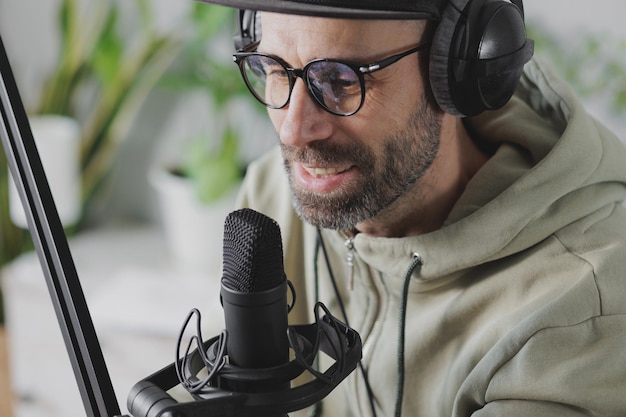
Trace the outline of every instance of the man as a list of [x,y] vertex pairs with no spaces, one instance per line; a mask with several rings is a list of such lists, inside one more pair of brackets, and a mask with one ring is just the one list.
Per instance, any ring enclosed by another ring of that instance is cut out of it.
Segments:
[[[269,114],[278,134],[280,148],[250,165],[239,203],[278,220],[283,234],[286,272],[301,297],[290,317],[291,322],[306,322],[314,301],[321,300],[359,332],[364,342],[362,368],[354,372],[322,405],[323,416],[617,416],[626,413],[626,309],[626,152],[619,140],[590,117],[568,87],[535,59],[528,62],[530,40],[513,36],[509,50],[497,51],[500,39],[520,24],[506,15],[497,25],[498,35],[490,39],[491,22],[501,18],[491,7],[518,13],[522,2],[490,1],[386,1],[220,0],[221,4],[261,10],[250,24],[260,17],[260,38],[245,42],[235,57],[253,94],[269,108]],[[495,56],[440,61],[442,37],[452,38],[443,49],[467,42],[488,48],[494,40]],[[444,26],[463,24],[449,16],[455,13],[485,26],[478,41]],[[464,61],[496,59],[501,72],[494,76],[477,63],[463,75]],[[472,90],[456,85],[477,72],[479,87]],[[458,77],[460,81],[447,90],[437,78]],[[513,76],[514,97],[505,92]],[[473,94],[479,96],[478,104],[464,102]]]

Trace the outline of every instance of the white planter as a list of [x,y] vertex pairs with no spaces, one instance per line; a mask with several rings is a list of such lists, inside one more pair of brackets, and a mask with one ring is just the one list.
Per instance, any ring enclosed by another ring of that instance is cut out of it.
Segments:
[[155,169],[150,172],[149,179],[157,194],[164,233],[175,265],[191,275],[207,275],[221,277],[223,235],[224,221],[228,214],[233,210],[238,187],[234,188],[229,194],[220,200],[208,205],[198,201],[191,183],[186,178],[173,174],[165,169]]
[[[74,119],[63,116],[51,115],[29,116],[29,122],[33,136],[60,219],[64,226],[74,225],[80,216],[81,210],[79,153],[80,141],[80,126]],[[24,228],[28,227],[25,213],[14,182],[10,180],[10,212],[11,218],[15,225]]]

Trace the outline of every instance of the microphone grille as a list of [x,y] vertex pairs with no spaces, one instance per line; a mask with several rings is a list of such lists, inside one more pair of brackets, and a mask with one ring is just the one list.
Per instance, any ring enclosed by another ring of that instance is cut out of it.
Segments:
[[247,293],[263,291],[273,288],[281,283],[285,279],[281,233],[280,228],[276,221],[254,210],[245,208],[230,213],[225,220],[224,229],[223,252],[223,268],[222,285],[231,290]]

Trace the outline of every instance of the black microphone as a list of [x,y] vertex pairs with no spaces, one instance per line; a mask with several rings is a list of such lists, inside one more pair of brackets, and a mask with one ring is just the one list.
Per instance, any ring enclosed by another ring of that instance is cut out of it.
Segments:
[[[287,364],[289,360],[287,281],[284,270],[282,242],[280,227],[273,219],[251,209],[242,209],[230,213],[225,220],[223,246],[223,275],[221,281],[221,298],[224,311],[226,335],[226,347],[229,363],[238,367],[248,369],[271,368]],[[241,392],[266,392],[281,389],[289,389],[289,381],[274,384],[249,382],[229,382],[229,388]]]
[[[225,330],[218,335],[207,340],[202,337],[199,310],[192,309],[182,327],[176,348],[176,361],[135,384],[128,396],[128,410],[134,417],[287,417],[288,413],[311,406],[325,397],[355,369],[361,357],[362,343],[357,332],[335,318],[321,302],[317,302],[313,310],[314,323],[288,326],[287,314],[295,302],[296,294],[284,273],[282,240],[279,226],[274,220],[251,209],[242,209],[229,214],[225,220],[223,248],[223,272],[220,296],[224,310]],[[185,330],[194,316],[197,316],[196,335],[191,337],[184,355],[180,355]],[[179,400],[170,395],[170,390],[180,384],[192,395],[192,401]],[[323,371],[316,369],[315,361],[323,353],[335,362]],[[307,376],[306,381],[295,382],[301,376]],[[287,301],[289,289],[291,294],[291,306]]]

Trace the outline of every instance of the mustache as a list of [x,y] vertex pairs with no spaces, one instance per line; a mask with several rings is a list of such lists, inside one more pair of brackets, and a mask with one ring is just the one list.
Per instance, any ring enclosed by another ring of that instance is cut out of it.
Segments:
[[368,151],[365,147],[356,145],[332,142],[334,141],[322,140],[324,141],[314,141],[302,147],[286,145],[280,141],[280,146],[285,163],[292,162],[296,162],[308,165],[326,165],[347,164],[363,166],[367,166],[371,165],[372,158]]

